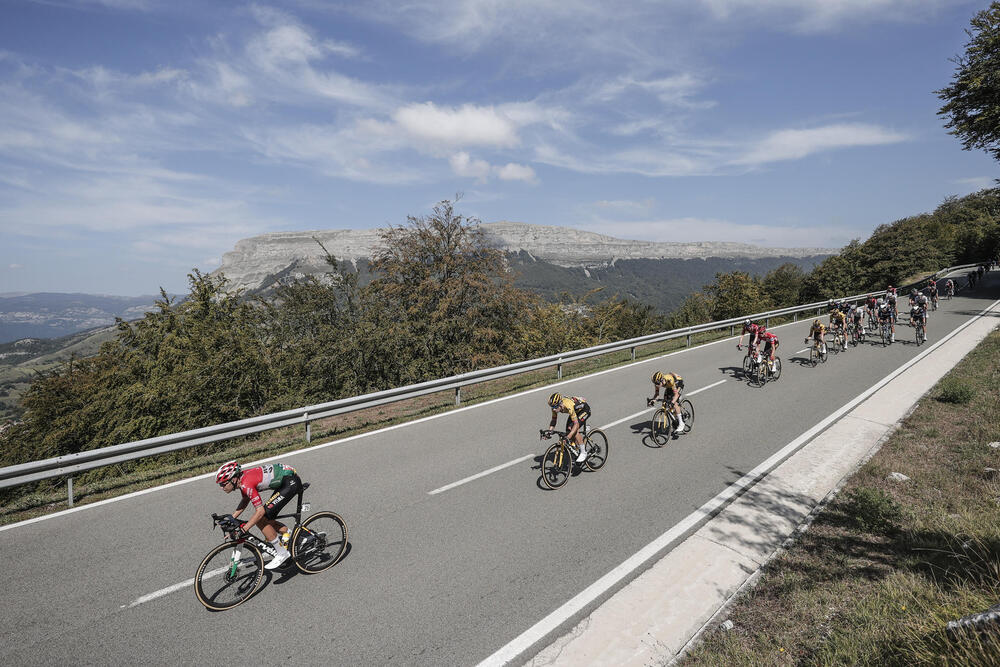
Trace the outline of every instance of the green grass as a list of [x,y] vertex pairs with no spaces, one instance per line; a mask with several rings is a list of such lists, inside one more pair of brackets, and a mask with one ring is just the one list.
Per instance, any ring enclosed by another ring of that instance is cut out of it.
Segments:
[[[928,394],[872,459],[857,472],[794,545],[766,566],[758,582],[732,604],[725,617],[735,624],[731,631],[713,630],[680,663],[690,665],[1000,665],[1000,631],[950,640],[945,632],[947,621],[984,610],[1000,600],[1000,478],[988,468],[1000,468],[1000,453],[986,445],[1000,439],[1000,333],[994,332]],[[961,387],[962,401],[942,401],[940,397],[951,395],[949,387]],[[912,479],[902,484],[885,479],[894,470]]]

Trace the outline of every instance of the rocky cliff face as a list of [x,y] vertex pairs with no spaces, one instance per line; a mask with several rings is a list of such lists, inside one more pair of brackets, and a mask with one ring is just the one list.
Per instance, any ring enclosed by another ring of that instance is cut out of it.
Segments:
[[[494,222],[481,225],[488,239],[499,249],[511,252],[525,251],[535,258],[558,266],[590,268],[607,266],[618,260],[632,259],[705,258],[714,257],[737,258],[802,257],[833,254],[836,250],[817,248],[769,248],[745,244],[712,242],[673,243],[626,240],[565,227],[535,225],[513,222]],[[221,266],[213,274],[224,274],[230,281],[230,288],[253,290],[260,289],[277,275],[301,276],[324,271],[323,253],[316,241],[320,241],[332,255],[339,259],[354,261],[372,256],[372,251],[379,243],[378,229],[364,230],[337,230],[271,233],[238,241],[234,250],[224,255]]]

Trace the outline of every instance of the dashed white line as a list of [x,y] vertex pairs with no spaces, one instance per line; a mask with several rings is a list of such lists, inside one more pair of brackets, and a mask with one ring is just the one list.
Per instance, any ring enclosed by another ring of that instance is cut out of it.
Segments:
[[428,492],[429,495],[435,495],[472,481],[479,478],[483,477],[521,462],[533,457],[536,454],[530,454],[500,465],[450,484]]

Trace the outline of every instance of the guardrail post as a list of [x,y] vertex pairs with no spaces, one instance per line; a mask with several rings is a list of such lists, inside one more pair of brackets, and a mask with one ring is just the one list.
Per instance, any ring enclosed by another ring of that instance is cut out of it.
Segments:
[[686,344],[689,348],[691,345],[691,334],[688,334],[686,340]]
[[735,325],[731,325],[730,330],[731,328],[731,334],[729,335],[734,336],[735,334]]
[[561,362],[557,364],[557,379],[562,379],[562,374],[563,376],[562,369],[562,364]]
[[797,312],[795,313],[793,313],[793,322],[797,322]]
[[74,505],[73,480],[71,476],[68,480],[68,506],[72,508]]
[[770,324],[769,319],[771,318],[765,318],[765,325],[766,327],[770,327]]
[[634,361],[635,361],[636,357],[636,349],[637,348],[633,347],[631,349],[631,360]]
[[306,442],[311,444],[311,423],[308,413],[305,413],[304,415],[306,430]]
[[458,406],[461,404],[461,387],[456,387],[455,392],[455,405]]

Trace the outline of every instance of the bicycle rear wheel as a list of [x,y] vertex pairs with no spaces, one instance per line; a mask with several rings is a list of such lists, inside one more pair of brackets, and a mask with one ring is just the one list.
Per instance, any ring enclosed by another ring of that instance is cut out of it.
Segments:
[[593,429],[588,431],[585,437],[584,446],[587,447],[588,455],[585,463],[588,468],[595,471],[603,467],[607,461],[609,450],[608,440],[604,432],[599,429]]
[[555,443],[546,450],[541,464],[542,476],[542,482],[549,488],[554,490],[562,487],[568,480],[571,474],[573,465],[573,457],[568,448],[561,443]]
[[695,416],[693,405],[689,399],[683,399],[680,404],[682,415],[685,425],[685,433],[689,432],[692,429]]
[[781,358],[776,356],[774,362],[774,369],[771,373],[771,380],[776,381],[780,378],[781,372]]
[[198,599],[207,609],[218,611],[233,608],[250,598],[257,590],[262,582],[264,571],[262,554],[256,546],[248,543],[239,544],[228,542],[216,547],[206,556],[198,567],[194,581],[195,592]]
[[651,423],[651,435],[653,442],[656,447],[661,447],[668,442],[672,429],[672,422],[664,408],[659,408],[654,414]]
[[292,538],[291,552],[293,560],[298,569],[306,573],[315,573],[323,571],[335,565],[342,557],[346,550],[348,532],[345,522],[338,514],[328,511],[321,511],[312,515],[296,528]]

